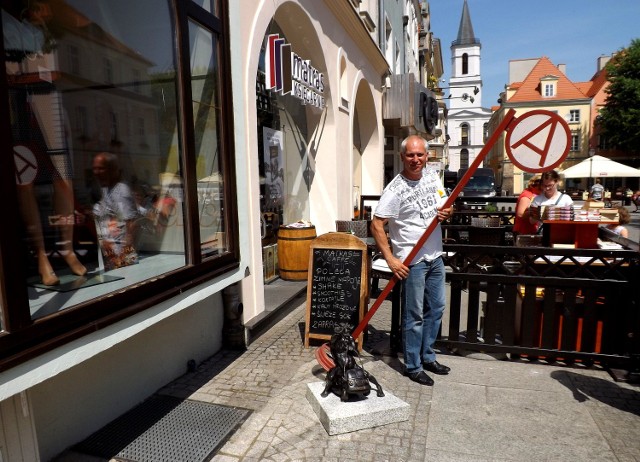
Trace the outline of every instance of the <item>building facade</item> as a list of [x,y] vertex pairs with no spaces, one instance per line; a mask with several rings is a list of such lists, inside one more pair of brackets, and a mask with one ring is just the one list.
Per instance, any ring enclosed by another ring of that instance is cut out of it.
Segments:
[[[4,429],[0,434],[2,460],[47,460],[106,424],[221,348],[230,309],[244,326],[266,315],[265,296],[265,249],[277,244],[278,226],[299,221],[312,222],[318,235],[335,230],[335,220],[352,218],[357,194],[379,194],[383,188],[389,132],[396,139],[413,132],[434,139],[438,110],[431,103],[422,67],[438,68],[428,27],[428,8],[415,1],[276,0],[271,2],[202,0],[84,2],[80,0],[1,1],[5,72],[0,80],[1,140],[8,155],[1,158],[6,217],[13,225],[0,227],[0,411]],[[394,106],[392,76],[417,85],[400,100],[411,108],[413,118],[402,120],[385,111],[385,103]]]
[[[604,102],[607,83],[604,68],[606,60],[598,59],[598,67],[593,78],[586,82],[573,82],[565,75],[565,65],[555,65],[546,57],[531,59],[509,61],[509,84],[500,99],[501,103],[491,119],[491,128],[497,126],[508,109],[514,109],[516,117],[532,110],[545,110],[557,113],[567,122],[570,130],[570,147],[567,159],[556,169],[563,170],[596,153],[604,154],[598,143],[595,129],[597,112]],[[484,162],[495,170],[498,184],[509,194],[519,194],[526,185],[531,174],[522,171],[509,160],[504,149],[504,136],[498,141]],[[567,180],[563,187],[572,191],[588,189],[587,179]]]
[[448,170],[455,172],[459,169],[468,168],[483,148],[488,128],[488,122],[491,116],[491,110],[482,107],[481,48],[481,43],[474,33],[468,4],[465,0],[463,8],[457,38],[451,45],[451,71],[449,83],[449,95],[445,99],[449,105],[447,120],[448,125],[449,147]]

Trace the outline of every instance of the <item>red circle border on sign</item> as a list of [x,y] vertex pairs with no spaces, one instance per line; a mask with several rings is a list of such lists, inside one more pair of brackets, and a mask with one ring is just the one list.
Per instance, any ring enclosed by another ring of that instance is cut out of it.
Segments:
[[[531,173],[540,173],[554,169],[565,160],[569,152],[571,144],[571,134],[570,129],[566,121],[556,113],[546,110],[534,110],[526,113],[516,119],[513,127],[508,130],[505,140],[505,149],[510,160],[521,170]],[[528,167],[524,167],[521,163],[516,160],[511,151],[510,137],[516,126],[524,119],[536,115],[546,115],[553,119],[553,118],[558,119],[561,127],[565,130],[567,137],[567,143],[564,151],[557,161],[550,165],[535,169]]]

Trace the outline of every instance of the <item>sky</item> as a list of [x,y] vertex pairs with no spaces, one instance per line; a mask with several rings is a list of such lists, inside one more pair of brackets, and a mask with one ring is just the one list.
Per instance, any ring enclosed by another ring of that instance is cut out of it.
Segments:
[[[632,39],[640,38],[640,0],[517,0],[467,0],[475,37],[481,42],[481,76],[483,84],[483,95],[482,106],[487,108],[497,104],[498,96],[508,82],[508,66],[510,60],[547,57],[555,64],[566,64],[566,76],[574,82],[589,81],[596,71],[597,58],[602,55],[610,55],[630,45]],[[445,83],[447,87],[451,66],[451,44],[457,37],[464,0],[429,0],[431,16],[431,32],[441,41]]]

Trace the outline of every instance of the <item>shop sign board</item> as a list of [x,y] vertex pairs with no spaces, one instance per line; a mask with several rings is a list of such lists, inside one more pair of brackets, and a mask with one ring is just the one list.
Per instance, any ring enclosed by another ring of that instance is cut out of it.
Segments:
[[289,94],[301,100],[303,104],[308,104],[320,108],[325,107],[324,88],[324,74],[314,67],[309,60],[304,59],[292,51],[291,44],[286,43],[278,34],[269,34],[267,38],[267,49],[265,66],[266,88],[275,91],[279,92],[283,95]]
[[[358,238],[348,233],[332,232],[320,236],[313,240],[310,246],[307,292],[307,305],[305,331],[305,347],[309,347],[309,338],[329,340],[338,328],[345,332],[351,332],[363,318],[367,302],[368,280],[368,265],[367,246]],[[362,347],[362,337],[356,337],[360,347]]]

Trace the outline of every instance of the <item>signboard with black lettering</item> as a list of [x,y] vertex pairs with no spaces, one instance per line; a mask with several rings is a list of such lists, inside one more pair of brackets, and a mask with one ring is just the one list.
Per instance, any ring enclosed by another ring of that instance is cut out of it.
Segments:
[[[312,241],[310,248],[310,259],[308,277],[306,322],[305,329],[305,347],[309,347],[309,338],[330,339],[337,326],[352,332],[363,318],[368,287],[367,246],[358,238],[351,234],[335,232],[322,235]],[[362,333],[358,339],[360,349],[362,345]]]

